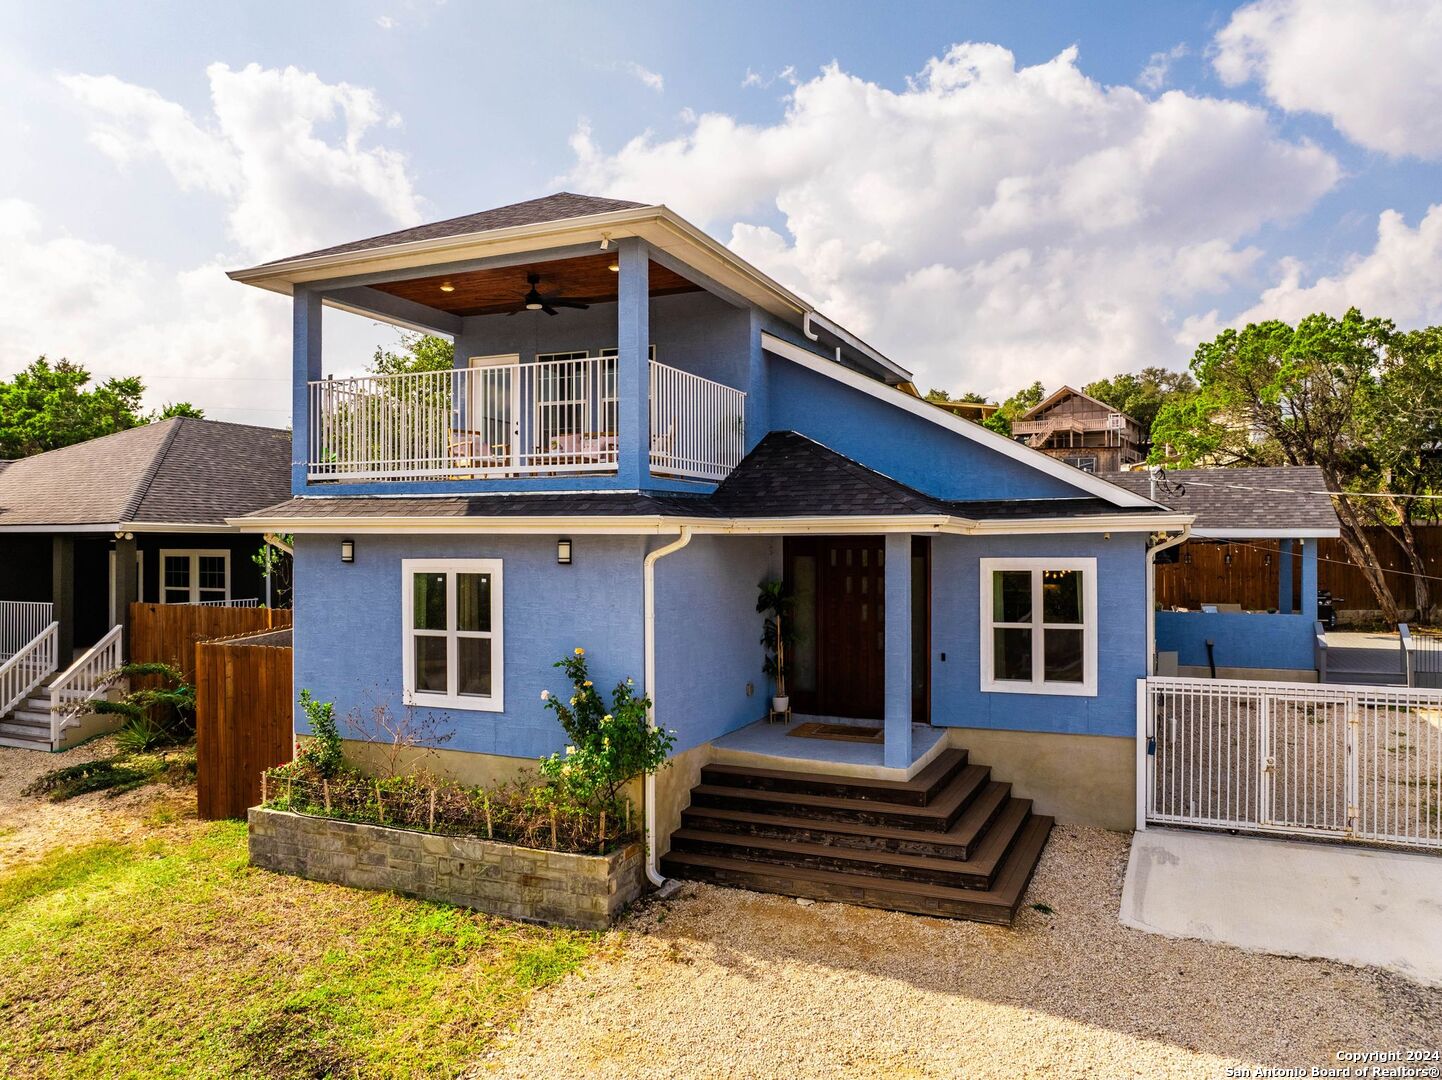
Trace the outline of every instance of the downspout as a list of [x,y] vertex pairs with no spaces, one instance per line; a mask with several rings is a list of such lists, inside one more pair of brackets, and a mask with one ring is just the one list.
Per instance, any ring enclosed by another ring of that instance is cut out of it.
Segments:
[[1191,525],[1183,527],[1178,535],[1148,548],[1147,552],[1146,573],[1147,629],[1147,654],[1146,671],[1148,675],[1154,675],[1156,666],[1155,619],[1155,556],[1160,552],[1176,546],[1188,540],[1191,534]]
[[[678,539],[647,554],[644,560],[643,581],[644,603],[644,688],[647,697],[652,703],[647,712],[648,725],[655,727],[656,634],[655,629],[655,564],[660,559],[687,546],[691,539],[691,526],[680,525]],[[656,840],[656,774],[648,771],[644,778],[644,815],[647,847],[646,874],[653,886],[660,887],[666,880],[658,869],[658,850]]]

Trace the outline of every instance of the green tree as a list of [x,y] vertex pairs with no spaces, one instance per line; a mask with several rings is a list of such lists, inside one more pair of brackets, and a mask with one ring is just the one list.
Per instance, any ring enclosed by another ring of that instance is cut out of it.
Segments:
[[435,335],[401,332],[398,352],[377,346],[369,369],[373,374],[388,375],[450,370],[454,365],[454,343],[446,338]]
[[147,422],[154,422],[174,418],[204,419],[204,410],[187,401],[167,403],[159,410],[152,412],[147,418]]
[[[1153,461],[1172,460],[1181,465],[1314,465],[1320,468],[1337,509],[1345,548],[1368,582],[1387,621],[1397,622],[1401,612],[1387,585],[1375,548],[1364,529],[1367,524],[1388,524],[1419,574],[1421,563],[1411,529],[1408,499],[1435,485],[1433,450],[1442,434],[1442,338],[1436,328],[1399,336],[1389,319],[1367,318],[1353,308],[1340,319],[1320,313],[1304,318],[1295,326],[1275,320],[1224,332],[1198,347],[1190,366],[1199,389],[1162,405],[1153,427]],[[1429,608],[1424,578],[1418,578],[1420,610]],[[1382,492],[1383,498],[1346,498],[1348,491]]]
[[1196,384],[1189,372],[1172,370],[1150,365],[1137,373],[1124,373],[1086,384],[1082,389],[1084,393],[1111,406],[1132,417],[1141,427],[1144,440],[1150,440],[1150,433],[1155,418],[1163,405],[1196,392]]
[[139,377],[113,378],[90,388],[91,374],[82,366],[65,359],[52,363],[43,355],[8,380],[0,380],[0,458],[26,457],[136,426],[143,422],[138,412],[144,388]]
[[1018,391],[1006,399],[995,414],[984,422],[984,426],[1001,434],[1010,436],[1013,422],[1040,403],[1046,396],[1045,388],[1039,380]]
[[139,410],[145,387],[140,377],[111,378],[93,387],[89,370],[64,358],[53,363],[42,355],[7,381],[0,378],[0,458],[18,458],[49,451],[152,422],[178,416],[202,419],[204,411],[189,402],[170,403],[144,416]]

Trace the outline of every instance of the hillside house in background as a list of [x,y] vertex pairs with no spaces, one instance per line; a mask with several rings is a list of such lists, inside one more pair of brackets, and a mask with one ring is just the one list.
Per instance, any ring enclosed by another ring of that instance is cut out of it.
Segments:
[[1138,422],[1126,414],[1069,386],[1062,386],[1012,424],[1013,437],[1028,446],[1088,472],[1101,473],[1125,470],[1145,460],[1144,435]]

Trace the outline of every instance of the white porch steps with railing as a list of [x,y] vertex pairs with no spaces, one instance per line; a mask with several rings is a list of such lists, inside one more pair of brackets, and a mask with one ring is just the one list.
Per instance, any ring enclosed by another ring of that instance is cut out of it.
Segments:
[[68,728],[79,724],[89,712],[89,703],[108,690],[121,663],[122,626],[116,625],[63,671],[58,673],[58,623],[51,621],[28,642],[8,641],[7,648],[12,650],[0,665],[0,745],[48,751],[62,749]]

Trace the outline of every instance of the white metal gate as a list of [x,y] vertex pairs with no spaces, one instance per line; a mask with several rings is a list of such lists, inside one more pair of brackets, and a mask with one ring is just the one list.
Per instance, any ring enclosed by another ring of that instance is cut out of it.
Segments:
[[1442,848],[1442,691],[1412,688],[1153,677],[1138,681],[1140,792],[1145,822],[1313,835]]

